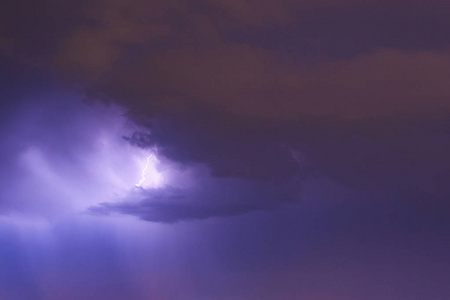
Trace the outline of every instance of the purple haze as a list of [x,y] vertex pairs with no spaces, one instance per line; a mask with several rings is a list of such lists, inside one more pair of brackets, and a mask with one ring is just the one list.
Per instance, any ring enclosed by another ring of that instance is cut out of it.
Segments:
[[450,38],[450,8],[448,0],[425,1],[339,0],[290,1],[286,0],[186,1],[176,0],[60,1],[6,0],[0,13],[0,299],[11,300],[211,300],[349,300],[373,300],[450,299],[450,88]]

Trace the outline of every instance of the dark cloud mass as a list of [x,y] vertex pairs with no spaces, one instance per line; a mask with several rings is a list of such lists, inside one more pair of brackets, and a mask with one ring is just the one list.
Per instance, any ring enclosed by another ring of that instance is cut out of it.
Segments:
[[221,217],[234,216],[262,210],[270,210],[278,208],[283,204],[298,203],[300,194],[297,180],[285,182],[256,182],[251,180],[221,179],[212,179],[204,178],[198,180],[201,184],[189,188],[181,189],[169,186],[157,189],[137,189],[119,203],[102,203],[90,209],[93,214],[103,215],[113,213],[117,213],[136,216],[144,220],[154,222],[172,223],[187,220],[200,220],[215,217]]
[[[246,204],[222,206],[216,204],[208,205],[203,204],[201,205],[190,203],[189,204],[179,203],[175,204],[163,202],[165,201],[158,202],[144,201],[136,204],[127,202],[116,204],[105,203],[98,207],[91,208],[91,212],[95,214],[107,214],[114,212],[136,216],[146,221],[155,222],[173,223],[182,220],[200,220],[215,217],[226,217],[239,215],[263,209],[261,205],[257,206],[245,205]],[[265,209],[272,208],[273,207],[268,207]]]
[[449,221],[450,139],[450,1],[356,0],[108,0],[56,1],[5,0],[0,11],[0,165],[0,298],[5,300],[68,299],[248,300],[253,299],[365,300],[450,299]]
[[[335,132],[335,122],[347,123],[354,128],[375,122],[380,136],[392,129],[378,125],[380,118],[394,126],[397,118],[411,125],[424,119],[446,118],[450,107],[448,86],[450,63],[444,31],[448,6],[446,2],[415,2],[407,5],[402,2],[320,1],[267,1],[260,3],[249,1],[203,1],[190,3],[179,1],[95,1],[72,9],[69,4],[60,9],[56,3],[50,1],[43,7],[37,7],[53,17],[41,19],[36,16],[30,19],[30,31],[14,24],[15,18],[5,18],[4,53],[13,47],[15,56],[58,70],[67,77],[82,81],[92,96],[112,101],[126,107],[136,121],[163,115],[175,120],[152,141],[164,146],[166,154],[175,159],[199,161],[209,164],[214,174],[221,176],[268,177],[295,173],[298,168],[289,155],[287,140],[295,140],[296,145],[308,144],[307,156],[320,159],[322,143],[307,138],[322,130],[328,131],[331,140],[339,139],[338,151],[348,152],[359,151],[352,142],[353,130]],[[40,37],[45,30],[46,45],[54,45],[53,49],[31,58],[19,45]],[[391,139],[403,138],[399,136],[387,139],[364,137],[375,149],[389,147]],[[388,160],[394,163],[394,157],[406,151],[399,146]],[[26,17],[29,12],[28,7],[16,10],[16,15]],[[347,167],[362,164],[349,158],[343,162]],[[325,161],[316,161],[312,164],[328,168],[333,166]],[[321,170],[327,174],[340,173],[340,168]],[[346,55],[331,50],[349,47]],[[276,131],[281,125],[291,136]],[[362,166],[348,172],[357,173],[366,168]],[[64,24],[52,30],[52,23]],[[270,137],[263,137],[267,130],[271,131]],[[425,152],[433,154],[434,146]]]

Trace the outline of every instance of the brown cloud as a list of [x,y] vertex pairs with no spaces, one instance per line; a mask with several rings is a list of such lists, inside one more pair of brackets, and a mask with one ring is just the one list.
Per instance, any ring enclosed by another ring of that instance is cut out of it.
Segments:
[[[432,186],[436,177],[443,183],[448,176],[448,163],[444,160],[449,148],[445,133],[435,141],[427,136],[436,129],[432,124],[424,134],[411,122],[420,119],[434,120],[436,116],[449,114],[450,104],[450,53],[444,49],[450,40],[445,40],[449,1],[417,1],[410,7],[403,1],[374,0],[314,1],[264,1],[242,0],[238,1],[204,0],[200,1],[162,0],[102,0],[82,4],[48,0],[41,6],[21,0],[19,9],[11,0],[7,7],[12,8],[1,12],[0,46],[7,55],[55,69],[76,80],[81,78],[96,95],[106,96],[137,114],[150,118],[163,110],[168,125],[153,130],[152,142],[161,147],[163,155],[177,161],[205,162],[216,175],[255,178],[289,176],[299,171],[289,150],[299,150],[326,174],[345,181],[363,185],[377,184],[388,186],[398,178],[402,181],[395,186]],[[339,45],[350,54],[309,61],[303,57],[303,48],[317,41],[318,47]],[[399,130],[390,138],[373,137],[359,130],[359,125],[377,121],[377,135],[382,136],[393,131],[398,116],[413,116],[421,118],[403,118],[413,138],[400,139],[404,133]],[[278,132],[270,127],[275,124],[286,127]],[[427,141],[425,150],[417,150],[421,141]],[[395,32],[394,24],[402,28]],[[435,149],[447,150],[436,154]]]
[[425,52],[405,52],[389,49],[382,49],[370,54],[351,59],[307,67],[298,67],[277,61],[276,57],[270,53],[247,45],[224,45],[219,47],[202,51],[179,50],[153,54],[139,61],[138,65],[119,70],[113,80],[104,84],[115,88],[112,92],[128,96],[127,102],[133,97],[138,98],[140,108],[154,106],[156,99],[177,98],[182,102],[192,102],[215,107],[239,116],[246,117],[293,120],[300,117],[314,117],[335,116],[346,119],[388,117],[403,114],[407,115],[424,114],[440,114],[450,110],[450,86],[450,57],[449,53]]
[[[209,106],[243,117],[292,120],[307,116],[337,116],[343,118],[372,118],[402,114],[433,114],[447,111],[450,105],[448,99],[450,92],[448,87],[450,59],[447,52],[382,49],[334,62],[324,62],[311,66],[300,66],[289,58],[281,61],[279,54],[253,44],[234,41],[223,32],[230,28],[244,32],[253,26],[289,26],[304,15],[298,12],[310,12],[312,19],[317,11],[332,9],[338,15],[364,6],[364,12],[373,7],[384,8],[395,6],[390,17],[395,18],[395,13],[399,12],[400,2],[373,1],[369,4],[360,0],[330,1],[302,1],[206,0],[195,2],[152,0],[112,1],[100,0],[89,4],[81,3],[80,7],[69,5],[63,9],[56,1],[47,0],[44,6],[35,6],[36,14],[30,13],[29,9],[15,12],[12,17],[5,18],[0,45],[7,53],[33,61],[44,61],[53,68],[91,81],[93,90],[123,100],[119,101],[131,109],[182,109],[192,104]],[[448,5],[443,2],[432,2],[425,14]],[[426,2],[415,2],[414,11],[426,6]],[[16,20],[26,18],[22,24]]]

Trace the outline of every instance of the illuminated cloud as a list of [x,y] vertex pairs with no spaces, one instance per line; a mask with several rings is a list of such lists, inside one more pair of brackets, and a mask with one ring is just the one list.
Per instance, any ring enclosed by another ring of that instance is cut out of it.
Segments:
[[151,153],[147,158],[145,164],[142,169],[141,174],[141,178],[140,178],[138,183],[136,183],[136,187],[157,187],[162,185],[163,180],[162,176],[157,170],[155,164],[159,163],[158,159],[156,158],[155,154]]
[[[13,123],[4,128],[3,135],[10,143],[2,151],[3,159],[8,162],[0,173],[3,178],[1,191],[4,210],[18,210],[27,213],[39,213],[49,217],[73,211],[81,211],[96,203],[108,201],[126,193],[140,180],[142,170],[150,151],[133,146],[122,137],[134,131],[136,127],[124,119],[122,110],[116,107],[107,107],[99,104],[89,105],[80,102],[78,96],[47,94],[35,99],[35,103],[20,107],[15,112],[15,118]],[[153,164],[147,170],[148,178],[141,184],[145,186],[157,186],[162,183],[160,173]],[[59,97],[65,97],[64,105],[60,105]],[[41,109],[44,105],[49,105],[50,109]]]

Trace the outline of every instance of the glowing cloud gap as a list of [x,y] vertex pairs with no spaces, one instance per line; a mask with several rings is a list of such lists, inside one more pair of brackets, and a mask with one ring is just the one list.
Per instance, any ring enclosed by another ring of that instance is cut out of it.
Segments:
[[153,154],[152,154],[147,157],[147,161],[146,164],[141,173],[141,177],[140,181],[136,184],[137,187],[141,187],[142,183],[146,180],[146,172],[148,168],[150,162],[150,158],[151,159],[153,158]]

